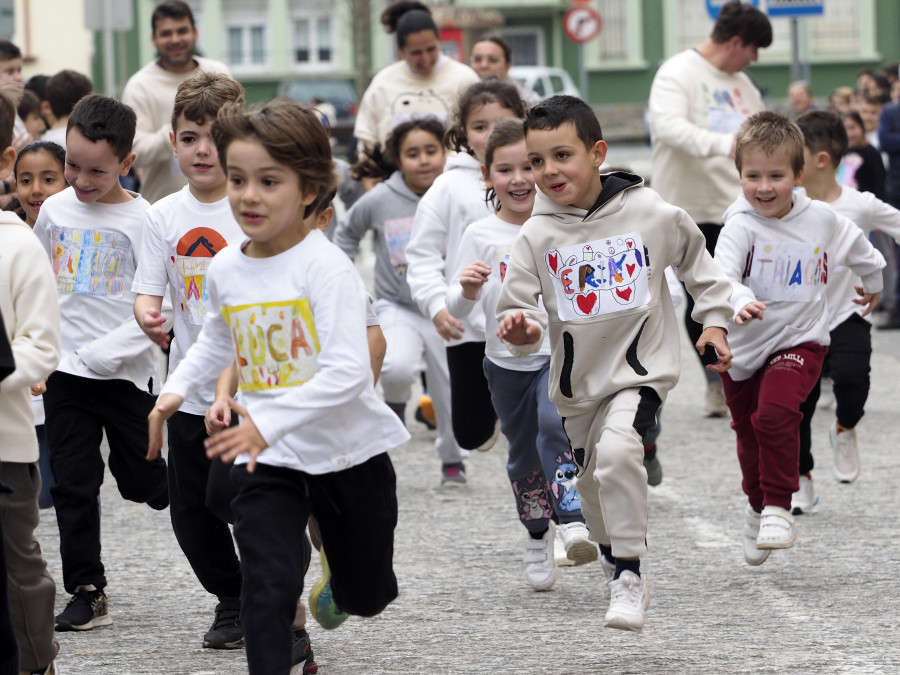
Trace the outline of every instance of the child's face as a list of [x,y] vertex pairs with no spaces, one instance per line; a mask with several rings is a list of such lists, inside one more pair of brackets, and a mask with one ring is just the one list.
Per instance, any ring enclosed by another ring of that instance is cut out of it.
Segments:
[[224,190],[226,178],[225,173],[219,162],[216,147],[211,135],[211,122],[208,118],[202,123],[193,122],[180,115],[173,136],[174,155],[177,159],[180,169],[190,183],[193,190],[204,195]]
[[22,58],[14,58],[8,60],[0,61],[0,85],[5,84],[16,84],[21,91],[24,84],[24,77],[22,72],[23,64]]
[[602,188],[598,169],[605,159],[607,148],[605,141],[599,141],[589,150],[578,136],[574,124],[565,123],[555,129],[541,130],[529,129],[526,136],[528,155],[534,174],[535,183],[542,192],[560,206],[572,206],[588,211],[595,202]]
[[535,194],[535,178],[528,158],[526,145],[524,139],[517,143],[500,147],[495,149],[487,180],[488,187],[493,187],[501,206],[500,213],[513,217],[522,216],[526,219],[531,216]]
[[26,128],[31,137],[36,140],[40,138],[46,130],[47,126],[44,120],[36,110],[27,115],[23,121]]
[[803,169],[795,176],[786,151],[780,149],[770,155],[759,149],[748,149],[743,156],[740,177],[743,194],[747,200],[759,214],[766,217],[780,218],[788,214],[792,205],[793,188],[800,185]]
[[881,110],[881,106],[873,103],[863,102],[859,107],[858,111],[863,121],[865,130],[867,133],[877,129]]
[[408,188],[416,194],[420,195],[424,194],[443,170],[445,162],[445,156],[441,141],[429,132],[422,129],[412,129],[403,139],[400,146],[399,167]]
[[849,146],[852,147],[861,147],[865,145],[865,130],[851,118],[844,118],[843,122],[847,133]]
[[55,157],[45,150],[39,150],[35,152],[30,152],[19,159],[16,176],[17,196],[26,216],[26,222],[33,227],[35,223],[41,207],[46,198],[61,191],[67,187],[63,175],[63,167]]
[[104,140],[93,142],[84,137],[77,127],[73,127],[67,132],[65,179],[72,186],[79,201],[86,203],[109,203],[117,201],[118,193],[122,189],[118,181],[119,176],[127,175],[135,156],[131,154],[122,161],[116,156],[108,142]]
[[252,257],[269,257],[288,250],[301,241],[315,225],[315,221],[304,222],[304,209],[317,197],[314,191],[304,192],[298,176],[291,168],[276,161],[261,143],[253,139],[231,141],[227,151],[227,195],[234,215],[245,235],[252,240],[245,252]]
[[496,120],[508,117],[515,117],[515,113],[510,109],[503,107],[498,103],[492,102],[471,109],[466,121],[465,131],[469,146],[473,151],[479,162],[483,162],[485,145]]

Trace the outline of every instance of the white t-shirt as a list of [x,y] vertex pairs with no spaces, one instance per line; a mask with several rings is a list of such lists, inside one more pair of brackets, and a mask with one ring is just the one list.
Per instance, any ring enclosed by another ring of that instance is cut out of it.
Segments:
[[[238,397],[269,447],[258,456],[258,462],[316,474],[336,472],[357,465],[408,440],[409,435],[400,420],[375,394],[366,338],[366,301],[362,282],[353,263],[317,229],[291,249],[269,258],[251,258],[238,246],[229,246],[212,260],[206,277],[210,300],[207,317],[198,340],[165,385],[163,392],[184,395],[237,360],[239,379]],[[247,462],[246,454],[235,461]]]
[[[199,336],[210,299],[205,274],[212,258],[227,246],[242,242],[245,237],[234,217],[226,197],[212,204],[199,202],[186,187],[160,200],[147,211],[139,264],[131,288],[134,293],[165,297],[167,287],[171,301],[175,337],[170,347],[169,372],[173,372]],[[185,399],[180,411],[203,416],[214,400],[216,377],[199,386],[191,397]]]

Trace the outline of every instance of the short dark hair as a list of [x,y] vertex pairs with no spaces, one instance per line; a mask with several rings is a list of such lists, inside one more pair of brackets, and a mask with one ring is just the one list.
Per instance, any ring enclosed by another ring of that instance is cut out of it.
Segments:
[[803,135],[796,123],[785,116],[771,111],[763,111],[748,117],[742,124],[737,134],[735,152],[735,166],[740,174],[744,156],[749,151],[758,150],[770,156],[780,150],[786,153],[795,175],[799,174],[805,164],[804,149],[805,143]]
[[823,110],[812,110],[801,115],[795,120],[803,135],[805,144],[811,153],[827,152],[833,167],[837,168],[848,147],[848,137],[841,116],[835,112]]
[[70,114],[79,100],[93,91],[93,86],[91,80],[83,74],[73,70],[63,70],[50,77],[47,83],[45,97],[54,116],[58,118],[62,118]]
[[214,120],[219,110],[227,103],[244,103],[244,87],[226,74],[202,72],[182,82],[178,87],[174,103],[172,117],[172,125],[173,131],[177,129],[177,120],[182,115],[188,120],[197,124],[203,124],[207,119]]
[[7,61],[18,58],[22,58],[22,52],[17,46],[10,41],[5,39],[0,39],[0,62]]
[[9,84],[0,85],[0,152],[11,146],[13,138],[13,130],[17,114],[16,101],[18,94],[17,88]]
[[131,107],[114,99],[97,94],[89,94],[78,102],[69,116],[67,127],[67,135],[75,127],[88,141],[95,143],[102,140],[108,143],[116,157],[121,161],[125,159],[132,149],[136,125],[136,115]]
[[518,90],[512,82],[495,78],[490,78],[470,85],[460,96],[452,124],[447,128],[444,138],[444,144],[447,149],[458,152],[464,152],[469,150],[467,134],[465,129],[469,116],[476,107],[494,103],[512,111],[514,117],[525,118],[526,106],[522,100]]
[[50,76],[42,74],[31,76],[24,84],[24,89],[34,92],[42,102],[46,100],[46,85],[50,78]]
[[531,130],[554,130],[567,123],[572,124],[579,138],[589,151],[598,141],[603,140],[601,127],[597,116],[588,104],[581,99],[573,96],[563,95],[555,95],[534,106],[528,111],[523,127],[526,134]]
[[152,32],[155,32],[157,22],[162,19],[179,19],[188,18],[192,27],[195,27],[195,19],[192,11],[189,5],[181,0],[167,0],[156,6],[151,16],[151,26]]
[[37,95],[32,91],[28,90],[24,90],[17,106],[17,113],[20,119],[25,120],[30,114],[35,112],[40,116],[41,108],[41,101]]
[[733,37],[738,36],[744,45],[754,45],[758,47],[765,48],[771,45],[773,37],[771,24],[767,16],[761,11],[751,5],[743,3],[738,0],[730,0],[721,7],[710,36],[713,41],[718,44],[727,42]]
[[425,31],[433,31],[437,37],[439,33],[428,6],[416,0],[398,0],[387,7],[381,14],[381,22],[388,34],[395,33],[398,48],[403,49],[406,39],[410,34]]

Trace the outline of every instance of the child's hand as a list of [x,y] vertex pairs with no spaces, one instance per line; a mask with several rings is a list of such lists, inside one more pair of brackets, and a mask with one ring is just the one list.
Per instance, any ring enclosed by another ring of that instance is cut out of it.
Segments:
[[731,363],[733,356],[727,341],[727,334],[724,328],[712,326],[703,331],[695,346],[698,352],[703,355],[708,345],[714,348],[718,356],[718,363],[707,365],[706,369],[721,373],[726,371],[731,367]]
[[866,294],[862,286],[855,286],[855,290],[860,297],[853,299],[853,302],[860,305],[867,306],[866,310],[860,315],[864,317],[871,313],[878,305],[880,298],[880,292]]
[[157,458],[162,446],[162,431],[163,423],[177,411],[182,404],[184,399],[180,396],[175,394],[164,394],[157,401],[148,417],[149,440],[146,460],[151,461]]
[[452,339],[460,339],[464,330],[461,322],[452,316],[446,308],[436,314],[432,320],[437,331],[442,338],[448,341]]
[[31,387],[30,389],[32,396],[36,397],[41,395],[47,391],[46,383],[46,379],[39,382]]
[[499,328],[497,334],[499,338],[515,345],[520,345],[531,344],[538,341],[541,335],[541,330],[539,326],[528,322],[525,318],[524,313],[520,312],[506,314],[499,323]]
[[155,308],[149,308],[141,316],[140,325],[145,334],[155,343],[162,348],[168,348],[170,339],[169,333],[162,328],[166,320],[159,310]]
[[261,435],[244,407],[230,399],[229,406],[234,412],[242,417],[241,423],[237,427],[232,427],[204,441],[207,457],[212,459],[218,456],[224,462],[233,462],[241,453],[248,453],[250,456],[247,467],[248,474],[255,470],[257,456],[267,448],[268,444]]
[[231,424],[231,409],[229,403],[230,399],[216,399],[206,413],[204,417],[206,432],[208,436],[213,436]]
[[462,293],[463,297],[474,302],[478,299],[478,291],[488,279],[491,272],[491,267],[479,260],[467,266],[463,271],[460,277],[460,283],[462,287]]
[[747,304],[735,317],[735,321],[739,326],[743,325],[748,321],[754,318],[761,320],[763,319],[763,313],[766,308],[764,304],[758,301],[754,301]]

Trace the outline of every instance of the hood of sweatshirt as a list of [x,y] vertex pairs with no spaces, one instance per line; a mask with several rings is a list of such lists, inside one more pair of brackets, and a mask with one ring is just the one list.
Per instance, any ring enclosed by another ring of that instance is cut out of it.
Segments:
[[729,218],[741,214],[750,216],[760,221],[774,221],[779,220],[784,222],[788,222],[799,217],[810,207],[812,200],[803,192],[795,189],[792,195],[792,206],[790,212],[781,218],[772,218],[759,214],[742,193],[726,211],[723,218],[723,222],[727,222]]
[[458,169],[462,169],[477,170],[480,175],[481,169],[481,162],[473,156],[465,152],[461,152],[448,156],[443,173]]
[[601,175],[602,183],[601,192],[591,209],[586,210],[573,206],[563,206],[558,204],[539,190],[536,195],[533,215],[542,215],[562,219],[574,216],[582,220],[587,220],[595,215],[606,215],[614,213],[622,208],[624,204],[624,192],[633,188],[642,187],[644,183],[642,177],[626,172],[618,171]]
[[383,184],[385,189],[390,192],[393,196],[404,199],[413,203],[418,203],[421,197],[410,190],[406,184],[401,171],[398,170],[393,172]]

